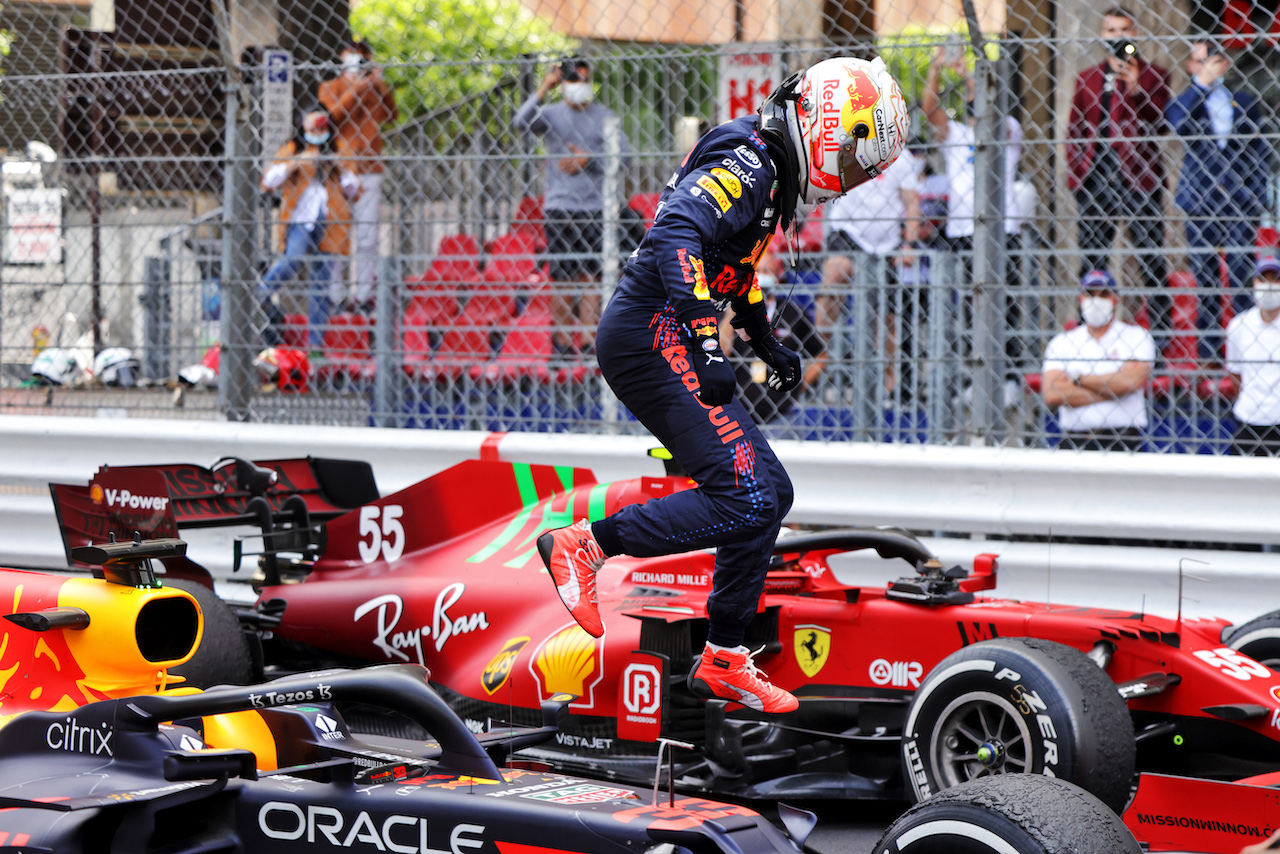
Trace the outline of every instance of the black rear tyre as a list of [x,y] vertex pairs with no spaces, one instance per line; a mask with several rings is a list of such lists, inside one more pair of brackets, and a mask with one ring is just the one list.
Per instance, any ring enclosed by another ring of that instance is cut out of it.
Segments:
[[164,585],[181,589],[191,594],[200,606],[203,616],[203,635],[198,649],[190,660],[172,671],[186,679],[185,685],[204,689],[217,685],[245,685],[254,682],[252,658],[248,642],[234,613],[211,589],[197,582],[174,578],[164,578]]
[[1077,786],[1058,779],[1034,775],[1017,774],[982,778],[957,785],[911,808],[890,826],[873,850],[877,854],[1136,854],[1142,849],[1118,816],[1096,797]]
[[1004,638],[971,645],[944,658],[924,681],[909,707],[902,745],[907,795],[919,801],[968,780],[1007,774],[1032,774],[1064,778],[1095,794],[1113,810],[1120,813],[1128,799],[1135,767],[1135,743],[1131,717],[1113,682],[1090,658],[1074,648],[1042,639]]
[[1280,609],[1251,620],[1239,626],[1231,626],[1223,633],[1223,641],[1236,650],[1267,666],[1274,671],[1280,672]]

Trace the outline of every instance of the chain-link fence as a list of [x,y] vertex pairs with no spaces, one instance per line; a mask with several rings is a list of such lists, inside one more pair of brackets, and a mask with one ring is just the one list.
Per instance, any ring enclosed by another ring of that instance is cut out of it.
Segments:
[[[629,255],[651,224],[664,183],[703,130],[754,109],[784,76],[830,54],[883,55],[913,108],[910,156],[846,198],[802,213],[793,231],[777,235],[759,267],[785,334],[808,356],[805,387],[783,398],[766,390],[763,366],[736,352],[740,389],[758,418],[778,438],[1121,448],[1161,452],[1276,451],[1280,418],[1280,341],[1266,258],[1276,247],[1275,114],[1280,28],[1272,9],[1237,0],[1110,9],[1086,3],[912,4],[729,2],[624,4],[502,0],[471,4],[386,0],[306,6],[287,0],[129,0],[65,6],[13,0],[0,18],[11,40],[0,83],[4,192],[0,327],[0,412],[133,415],[487,430],[634,432],[641,429],[602,383],[593,355],[595,321]],[[1082,291],[1083,273],[1097,267],[1111,276]]]

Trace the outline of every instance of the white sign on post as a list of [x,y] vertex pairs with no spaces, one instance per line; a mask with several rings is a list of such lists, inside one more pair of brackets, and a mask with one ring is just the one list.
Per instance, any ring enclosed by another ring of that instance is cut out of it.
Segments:
[[62,213],[62,192],[57,189],[23,189],[10,191],[6,197],[5,239],[4,252],[5,262],[11,264],[42,264],[61,263]]
[[768,49],[730,53],[720,56],[717,107],[720,122],[728,121],[742,116],[754,114],[780,80],[780,64],[778,52]]
[[278,49],[268,49],[263,52],[263,64],[264,72],[261,107],[262,123],[262,155],[265,161],[272,159],[278,150],[295,135],[293,123],[293,87],[290,52]]

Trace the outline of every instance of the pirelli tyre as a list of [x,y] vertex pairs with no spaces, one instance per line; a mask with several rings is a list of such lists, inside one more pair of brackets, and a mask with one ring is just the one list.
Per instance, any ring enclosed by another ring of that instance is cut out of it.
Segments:
[[1233,649],[1245,654],[1275,671],[1280,672],[1280,609],[1251,620],[1241,625],[1228,627],[1223,634],[1223,641]]
[[907,714],[902,746],[907,796],[918,802],[968,780],[1008,774],[1030,774],[1064,778],[1090,791],[1119,814],[1128,800],[1135,764],[1135,743],[1131,717],[1115,686],[1095,662],[1074,648],[1042,639],[1004,638],[974,644],[945,657],[926,679],[913,698]]
[[1058,779],[1032,775],[1007,775],[981,778],[957,785],[913,807],[890,826],[874,849],[874,854],[1104,854],[1136,854],[1142,849],[1119,817],[1095,796],[1077,786]]
[[185,684],[203,689],[218,685],[245,685],[255,681],[251,654],[248,642],[234,613],[211,589],[197,582],[167,577],[164,583],[169,586],[177,587],[191,594],[200,606],[203,618],[203,632],[199,647],[190,660],[172,671],[187,680]]

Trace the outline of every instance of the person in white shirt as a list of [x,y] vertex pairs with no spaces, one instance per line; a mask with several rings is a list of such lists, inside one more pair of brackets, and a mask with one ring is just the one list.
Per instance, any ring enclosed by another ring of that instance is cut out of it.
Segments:
[[1143,429],[1148,425],[1145,389],[1156,355],[1153,337],[1142,327],[1120,321],[1115,315],[1119,300],[1116,282],[1107,271],[1092,270],[1082,278],[1079,300],[1083,324],[1054,336],[1046,349],[1042,372],[1042,394],[1046,405],[1056,413],[1064,435],[1060,447],[1087,450],[1141,450]]
[[[828,231],[825,243],[828,255],[823,265],[821,286],[815,301],[815,324],[826,343],[842,317],[855,271],[855,257],[860,264],[883,259],[883,285],[897,284],[903,277],[898,276],[898,267],[911,268],[915,262],[914,246],[919,240],[921,217],[918,176],[924,163],[905,149],[896,162],[874,178],[828,204],[824,219]],[[890,295],[884,321],[886,325],[886,391],[892,391],[898,383],[894,371],[894,355],[897,351],[895,299]],[[917,327],[918,294],[913,290],[902,295],[904,323],[908,330]],[[881,303],[873,289],[858,297],[871,300],[872,311]],[[915,342],[909,338],[904,343],[909,361],[916,353]]]
[[1257,262],[1252,285],[1255,306],[1232,319],[1226,330],[1227,369],[1240,388],[1233,411],[1239,424],[1233,436],[1234,454],[1246,456],[1280,456],[1280,321],[1280,259],[1265,257]]

